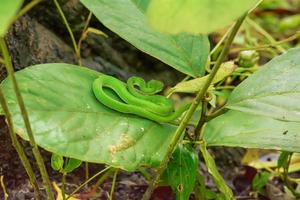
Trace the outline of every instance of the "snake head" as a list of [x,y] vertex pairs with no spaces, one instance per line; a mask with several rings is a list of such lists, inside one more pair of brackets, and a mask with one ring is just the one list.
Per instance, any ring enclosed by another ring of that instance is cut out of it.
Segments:
[[164,85],[161,81],[155,80],[151,80],[146,83],[144,79],[140,77],[132,76],[127,81],[127,86],[130,88],[131,92],[134,87],[136,91],[137,89],[139,93],[146,95],[153,95],[159,92],[161,92],[164,86]]

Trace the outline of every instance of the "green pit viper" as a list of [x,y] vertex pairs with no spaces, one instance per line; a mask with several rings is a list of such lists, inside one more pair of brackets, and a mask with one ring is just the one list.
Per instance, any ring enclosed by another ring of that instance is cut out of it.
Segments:
[[[101,75],[96,79],[95,79],[92,86],[93,92],[98,101],[99,101],[107,107],[122,113],[133,114],[158,122],[171,122],[177,118],[185,111],[189,108],[190,104],[185,105],[178,109],[179,110],[174,111],[174,104],[171,100],[164,96],[158,95],[156,94],[163,90],[163,86],[164,86],[162,82],[156,80],[152,80],[146,83],[144,79],[135,76],[131,77],[127,80],[127,84],[111,76],[105,75]],[[108,93],[104,88],[112,91],[117,95],[113,97],[112,93]]]

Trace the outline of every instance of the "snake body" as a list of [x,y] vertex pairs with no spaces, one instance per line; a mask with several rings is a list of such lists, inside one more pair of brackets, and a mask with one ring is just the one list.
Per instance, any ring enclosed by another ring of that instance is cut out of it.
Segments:
[[[169,122],[174,120],[180,116],[183,112],[187,110],[190,104],[184,106],[175,111],[174,110],[174,103],[169,99],[164,96],[158,95],[156,94],[161,91],[163,87],[163,83],[159,81],[153,80],[146,83],[143,78],[136,77],[132,77],[128,79],[127,84],[111,76],[106,75],[102,75],[95,79],[92,86],[93,92],[97,100],[99,101],[107,107],[122,113],[134,114],[157,122]],[[107,89],[113,91],[113,93],[108,93]],[[111,95],[114,93],[116,96]]]

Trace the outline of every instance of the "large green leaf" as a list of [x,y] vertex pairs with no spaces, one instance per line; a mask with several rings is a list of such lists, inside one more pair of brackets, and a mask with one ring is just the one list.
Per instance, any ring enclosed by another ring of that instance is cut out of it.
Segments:
[[[127,170],[134,170],[142,166],[158,166],[162,158],[165,154],[173,133],[176,127],[165,124],[161,124],[133,115],[122,114],[106,107],[97,101],[92,92],[92,82],[101,74],[83,67],[66,64],[44,64],[30,67],[16,73],[22,95],[29,113],[31,123],[36,141],[38,145],[56,154],[85,161],[99,163],[104,163]],[[7,78],[1,85],[2,88],[8,101],[9,107],[12,113],[16,131],[22,138],[27,139],[23,122],[12,88],[11,82]]]
[[20,8],[23,2],[23,0],[1,0],[0,3],[0,37],[2,37],[5,35],[7,30],[19,8]]
[[204,69],[205,64],[208,57],[209,49],[209,44],[207,36],[199,35],[181,34],[174,36],[161,34],[153,30],[148,24],[145,15],[142,11],[144,3],[137,0],[132,1],[130,0],[80,0],[89,10],[93,12],[98,19],[106,26],[126,40],[141,50],[157,58],[176,69],[184,73],[194,77],[203,75],[205,70]]
[[176,194],[176,199],[184,200],[188,200],[192,191],[193,191],[195,184],[198,171],[198,156],[191,148],[181,145],[180,144],[173,154],[167,168],[162,176],[163,182],[171,186],[173,190]]
[[236,110],[253,114],[268,116],[277,119],[287,121],[295,121],[300,122],[300,69],[300,48],[288,50],[288,52],[280,56],[276,57],[234,89],[229,98],[227,107]]
[[230,24],[231,23],[248,10],[252,8],[259,1],[255,0],[184,0],[152,0],[149,5],[147,12],[148,17],[151,25],[156,29],[162,32],[167,33],[176,34],[182,32],[187,32],[197,34],[201,33],[205,34],[210,33]]
[[300,152],[300,123],[296,122],[289,122],[277,120],[272,118],[263,116],[259,116],[232,110],[216,118],[209,122],[205,128],[204,135],[205,140],[207,143],[207,145],[214,146],[223,146],[242,147],[249,148],[272,149],[288,151],[295,152]]

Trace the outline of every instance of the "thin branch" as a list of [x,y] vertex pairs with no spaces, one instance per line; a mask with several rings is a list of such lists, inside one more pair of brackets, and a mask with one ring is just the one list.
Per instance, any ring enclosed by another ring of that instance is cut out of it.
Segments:
[[175,132],[174,137],[173,137],[169,146],[166,154],[157,170],[157,173],[155,178],[149,185],[143,197],[143,200],[149,200],[154,189],[154,188],[158,183],[162,174],[167,167],[169,160],[181,137],[184,132],[186,126],[192,115],[198,106],[205,96],[207,90],[211,84],[213,79],[215,76],[225,58],[229,51],[232,42],[247,14],[245,14],[240,18],[239,18],[230,33],[228,38],[225,43],[221,53],[216,62],[205,84],[198,93],[192,104],[188,110],[185,114],[179,126]]

